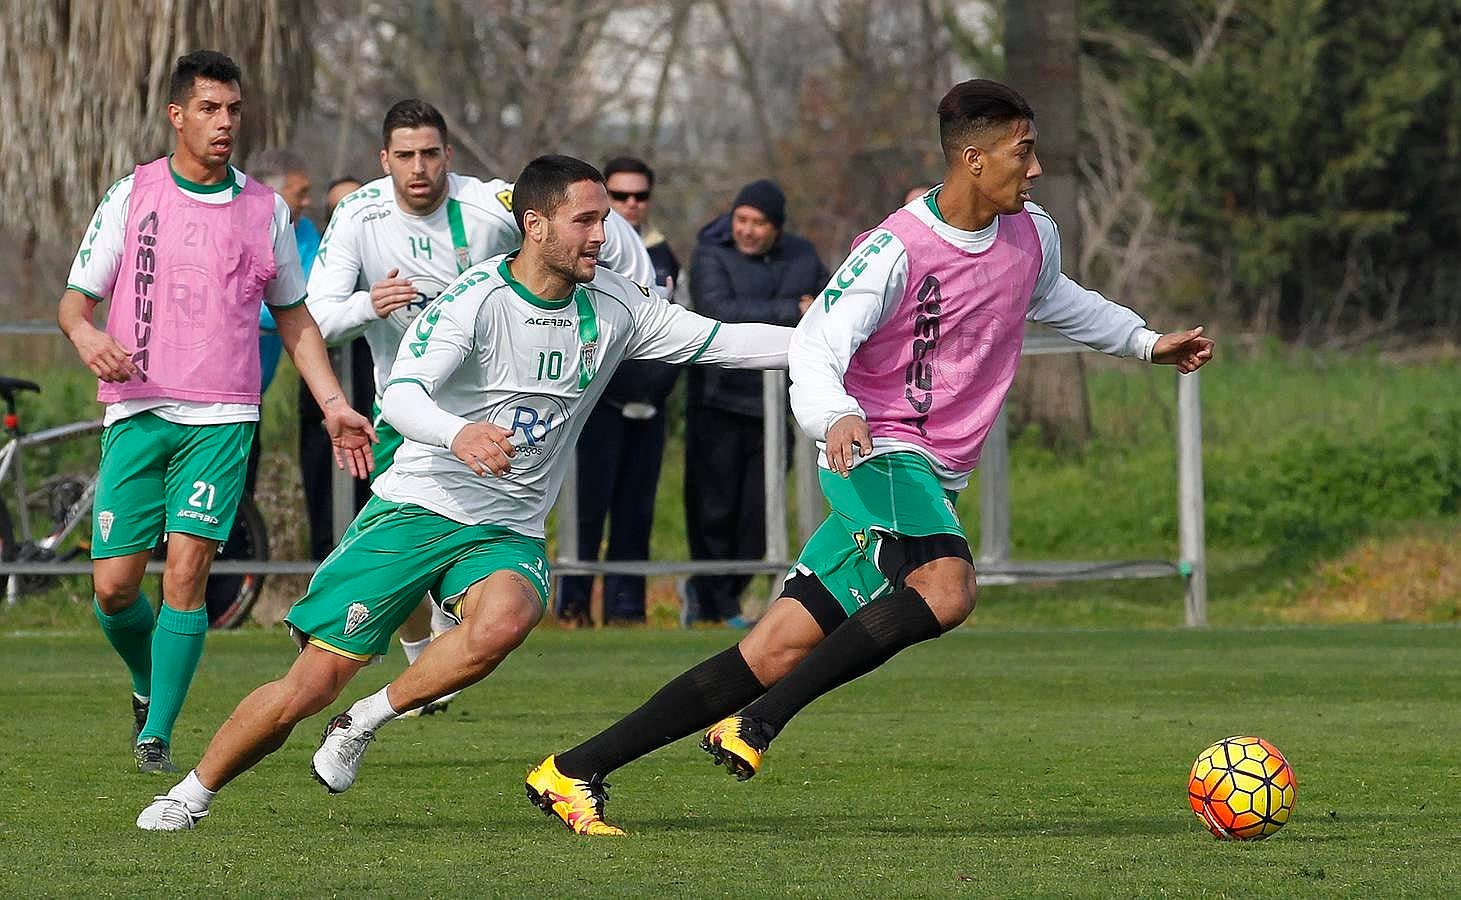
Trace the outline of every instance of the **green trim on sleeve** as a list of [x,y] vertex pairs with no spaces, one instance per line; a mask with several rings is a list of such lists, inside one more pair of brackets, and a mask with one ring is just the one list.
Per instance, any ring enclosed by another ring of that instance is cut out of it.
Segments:
[[71,283],[67,283],[66,290],[73,290],[91,299],[96,302],[105,302],[105,299],[97,294]]
[[[388,380],[384,388],[388,388],[392,385],[399,383],[414,383],[420,387],[429,394],[429,388],[421,380],[414,378],[396,378]],[[382,394],[385,393],[383,389]]]
[[293,302],[285,304],[277,304],[269,303],[270,309],[281,310],[292,309],[306,303],[307,299],[307,295],[302,295],[300,298]]
[[685,365],[689,365],[695,363],[706,351],[718,332],[722,323],[717,321],[713,327],[709,335],[699,349],[686,361]]

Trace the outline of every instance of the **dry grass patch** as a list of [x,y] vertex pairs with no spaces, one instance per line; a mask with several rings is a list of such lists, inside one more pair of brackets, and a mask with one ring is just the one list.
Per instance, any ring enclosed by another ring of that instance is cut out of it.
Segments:
[[1280,613],[1286,622],[1444,622],[1461,620],[1461,532],[1461,523],[1446,529],[1438,529],[1422,534],[1367,538],[1342,556],[1322,563],[1292,606]]

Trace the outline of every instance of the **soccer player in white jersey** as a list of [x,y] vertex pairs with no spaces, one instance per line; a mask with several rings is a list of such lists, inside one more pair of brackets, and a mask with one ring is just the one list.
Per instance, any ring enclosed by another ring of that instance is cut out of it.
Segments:
[[799,425],[822,446],[820,482],[832,512],[806,545],[768,613],[741,641],[669,682],[639,708],[577,747],[546,759],[527,775],[528,795],[578,834],[623,834],[603,821],[604,776],[634,759],[710,725],[701,746],[742,780],[754,776],[771,741],[796,713],[817,697],[877,667],[907,646],[935,637],[965,621],[974,606],[975,572],[954,502],[976,465],[980,447],[1014,377],[1026,319],[1048,323],[1066,335],[1104,352],[1195,370],[1211,357],[1213,345],[1198,329],[1159,336],[1134,313],[1061,275],[1059,236],[1048,214],[1029,201],[1028,191],[1040,174],[1033,112],[1016,92],[996,82],[973,80],[956,85],[939,105],[940,134],[947,165],[945,182],[914,199],[863,238],[796,328],[790,355],[791,404]]
[[[309,280],[308,304],[329,344],[342,344],[364,335],[375,359],[377,431],[374,478],[387,471],[403,439],[379,414],[379,404],[401,342],[415,317],[466,269],[484,260],[519,248],[523,238],[512,213],[513,184],[499,179],[485,181],[450,172],[452,150],[445,118],[432,104],[413,98],[396,102],[383,119],[380,159],[384,175],[343,198],[328,226]],[[615,213],[605,222],[605,239],[597,263],[644,285],[653,282],[653,262],[631,226]],[[441,633],[452,623],[426,599],[401,628],[400,641],[410,664],[419,656],[433,632]],[[445,708],[454,695],[436,699],[414,713],[431,713]]]
[[723,324],[692,313],[597,265],[609,204],[602,177],[591,165],[571,157],[546,155],[529,163],[515,185],[514,214],[525,237],[521,251],[473,265],[414,320],[401,345],[383,399],[383,417],[406,437],[390,470],[373,484],[374,495],[286,618],[302,649],[289,672],[246,697],[214,737],[196,770],[141,812],[137,824],[145,830],[187,830],[206,814],[216,791],[278,747],[299,721],[327,707],[362,666],[389,648],[390,637],[426,590],[460,624],[431,643],[402,676],[333,719],[312,769],[332,792],[349,788],[374,731],[405,711],[482,679],[525,639],[546,608],[550,576],[544,541],[545,522],[584,422],[619,363],[630,358],[760,369],[785,366],[790,329],[756,323]]
[[[344,403],[321,337],[304,304],[305,286],[286,202],[228,164],[243,108],[239,67],[221,52],[201,50],[180,57],[171,77],[168,116],[176,135],[173,152],[120,179],[104,194],[74,260],[58,311],[58,324],[100,382],[98,396],[106,404],[92,543],[95,613],[104,633],[127,665],[133,685],[134,755],[140,772],[174,772],[170,750],[172,731],[201,654],[208,623],[204,584],[218,545],[230,532],[243,486],[248,451],[259,416],[258,318],[261,298],[274,312],[282,341],[321,406],[336,450],[362,478],[368,470],[370,423]],[[153,549],[162,533],[169,535],[163,604],[156,618],[140,585]],[[105,330],[91,320],[98,303],[109,300]]]

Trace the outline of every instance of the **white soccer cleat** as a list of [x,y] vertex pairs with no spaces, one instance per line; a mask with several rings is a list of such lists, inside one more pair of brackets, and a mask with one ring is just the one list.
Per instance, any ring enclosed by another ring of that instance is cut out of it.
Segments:
[[326,726],[320,746],[312,757],[311,770],[314,777],[332,793],[341,793],[349,789],[356,779],[364,755],[374,737],[374,731],[354,728],[351,715],[346,711],[334,717]]
[[136,824],[139,829],[158,832],[173,832],[193,829],[199,820],[208,815],[208,811],[194,812],[183,801],[167,795],[158,795],[138,816]]

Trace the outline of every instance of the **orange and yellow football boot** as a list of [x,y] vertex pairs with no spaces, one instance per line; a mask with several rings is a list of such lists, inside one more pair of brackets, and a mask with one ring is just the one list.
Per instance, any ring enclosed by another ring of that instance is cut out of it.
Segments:
[[752,778],[759,770],[763,756],[770,745],[764,730],[758,721],[737,715],[722,720],[707,731],[700,745],[701,749],[711,754],[716,765],[722,765],[741,782]]
[[594,836],[625,836],[624,831],[603,821],[603,805],[607,798],[607,785],[600,781],[588,781],[567,777],[557,769],[555,756],[551,755],[526,775],[526,790],[528,799],[548,816],[555,816],[576,834]]

